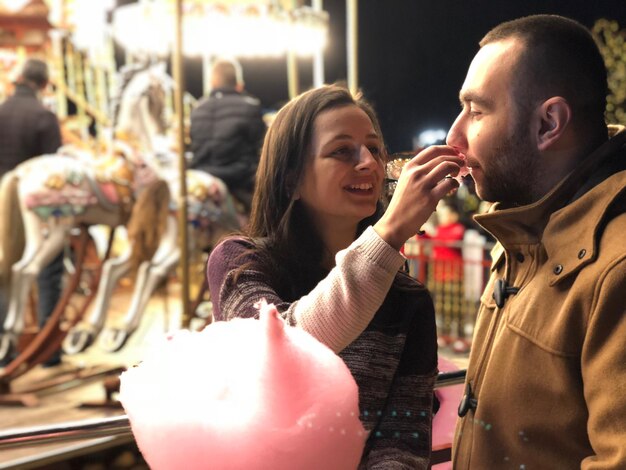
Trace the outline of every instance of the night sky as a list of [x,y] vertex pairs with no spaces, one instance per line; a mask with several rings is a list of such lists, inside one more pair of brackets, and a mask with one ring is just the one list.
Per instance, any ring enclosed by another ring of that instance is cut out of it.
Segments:
[[[550,13],[568,16],[590,28],[598,18],[616,19],[622,29],[626,29],[626,1],[622,0],[359,0],[359,86],[378,112],[385,139],[392,152],[412,150],[414,135],[427,128],[449,128],[459,111],[458,92],[472,58],[478,49],[478,42],[489,29],[503,21],[536,13]],[[288,98],[285,61],[242,61],[248,90],[258,96],[266,107],[276,106]],[[324,7],[330,14],[331,37],[325,55],[326,82],[346,79],[345,0],[324,0]],[[311,86],[311,67],[307,61],[302,61],[300,75],[302,91]]]
[[[388,147],[393,152],[413,150],[413,137],[427,128],[439,128],[448,129],[459,111],[458,92],[472,58],[478,49],[478,42],[487,31],[500,22],[534,13],[552,13],[571,17],[590,28],[599,17],[617,20],[621,29],[626,29],[626,0],[359,0],[359,85],[365,96],[377,110]],[[241,59],[245,81],[249,92],[260,98],[265,109],[276,109],[288,99],[286,59]],[[325,78],[327,83],[347,79],[345,25],[346,21],[345,0],[324,0],[324,9],[330,13],[330,38],[325,54]],[[186,62],[186,81],[188,90],[197,97],[201,94],[201,63],[189,58]],[[301,60],[299,70],[301,92],[312,85],[311,60]]]

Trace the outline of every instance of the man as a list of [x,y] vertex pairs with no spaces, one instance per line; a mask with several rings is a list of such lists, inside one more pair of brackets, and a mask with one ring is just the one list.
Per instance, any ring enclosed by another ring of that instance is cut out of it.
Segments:
[[44,90],[48,83],[48,68],[45,62],[37,59],[29,59],[25,63],[17,80],[14,94],[5,100],[0,107],[0,176],[11,170],[20,163],[32,157],[55,152],[61,145],[61,135],[57,117],[42,105],[38,98],[38,94]]
[[[29,59],[25,63],[16,82],[15,93],[0,105],[0,176],[29,158],[56,152],[61,145],[61,134],[58,120],[55,114],[44,107],[37,96],[47,87],[49,78],[47,63],[37,59]],[[42,270],[38,278],[39,299],[38,306],[39,322],[42,327],[59,301],[63,271],[63,255],[62,253]],[[60,363],[60,356],[57,354],[48,361],[47,365],[54,365]]]
[[489,212],[475,219],[499,240],[493,251],[492,274],[481,301],[453,451],[455,469],[609,469],[626,468],[626,131],[606,128],[604,118],[607,79],[603,60],[587,29],[570,19],[540,14],[500,24],[484,37],[460,92],[462,110],[449,133],[448,144],[465,156],[481,199],[497,202]]
[[254,185],[254,180],[259,157],[260,148],[266,127],[262,117],[260,101],[244,93],[244,88],[240,64],[231,60],[217,60],[212,67],[211,84],[212,92],[192,111],[190,135],[193,157],[190,164],[190,168],[203,170],[223,180],[235,198],[244,205],[245,211],[249,211]]

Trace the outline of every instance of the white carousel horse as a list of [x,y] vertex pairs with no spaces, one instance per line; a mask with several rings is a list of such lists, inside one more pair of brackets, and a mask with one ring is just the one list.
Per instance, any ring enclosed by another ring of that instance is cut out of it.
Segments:
[[[158,168],[143,159],[129,147],[119,145],[124,150],[90,161],[73,155],[60,153],[33,158],[21,164],[3,177],[0,187],[0,199],[5,207],[12,206],[11,210],[2,210],[0,222],[3,232],[0,239],[3,245],[1,260],[3,273],[2,280],[9,293],[8,307],[0,334],[0,359],[10,358],[16,349],[18,339],[24,328],[24,311],[29,292],[37,275],[63,248],[71,230],[77,227],[104,224],[114,227],[126,223],[137,195],[159,181]],[[9,243],[19,242],[23,233],[24,251],[9,247]],[[157,231],[159,227],[146,225],[145,230]],[[149,202],[158,206],[160,202],[154,199]],[[147,238],[156,238],[157,233]]]
[[[105,155],[96,157],[78,149],[62,148],[57,154],[38,157],[25,162],[4,176],[0,190],[0,200],[4,209],[0,214],[2,248],[0,257],[1,281],[9,297],[7,310],[0,327],[0,360],[12,359],[25,324],[25,304],[34,280],[44,266],[62,250],[71,230],[80,226],[106,225],[116,227],[130,221],[133,210],[145,217],[148,213],[152,218],[151,223],[137,225],[133,232],[136,238],[130,242],[131,249],[140,249],[150,257],[154,252],[164,228],[170,198],[166,183],[160,178],[160,167],[153,159],[153,153],[141,154],[129,145],[117,140],[113,145],[114,149]],[[133,109],[124,109],[129,121],[149,129],[162,129],[162,123],[155,117],[157,113],[148,114],[142,122],[134,118]],[[55,338],[47,342],[60,342],[64,333],[58,326],[63,306],[60,301],[51,317],[57,325],[47,329]],[[154,94],[158,92],[157,86],[148,87],[139,105],[150,108],[161,103]],[[31,353],[41,362],[43,351]],[[142,207],[134,203],[142,193]],[[150,247],[140,247],[145,242],[151,243]]]
[[[163,169],[162,174],[170,189],[170,211],[165,222],[165,228],[155,253],[149,260],[139,263],[133,261],[130,250],[104,263],[101,284],[89,316],[72,328],[63,345],[64,351],[71,354],[81,352],[94,343],[96,337],[100,336],[100,345],[107,351],[118,351],[140,324],[142,315],[151,296],[158,286],[178,263],[180,258],[176,204],[180,181],[175,155],[169,148],[169,140],[164,136],[165,127],[156,116],[161,116],[166,96],[164,86],[172,87],[172,79],[166,75],[163,66],[156,66],[145,70],[140,70],[129,81],[121,100],[117,128],[134,137],[155,154]],[[223,181],[205,172],[194,170],[186,170],[187,194],[187,207],[190,235],[189,239],[192,249],[208,249],[222,236],[239,229],[242,220]],[[137,267],[137,274],[129,308],[121,321],[107,321],[106,315],[114,288],[119,280],[131,270],[134,263]],[[135,228],[151,222],[138,211],[129,225],[129,237],[133,239]]]

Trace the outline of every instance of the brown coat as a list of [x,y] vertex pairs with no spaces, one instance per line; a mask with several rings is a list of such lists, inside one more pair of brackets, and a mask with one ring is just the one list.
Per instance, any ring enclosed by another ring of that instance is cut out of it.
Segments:
[[[454,469],[626,469],[626,131],[622,131],[587,158],[583,164],[541,200],[531,205],[505,210],[495,210],[475,218],[500,241],[493,250],[492,275],[481,299],[467,379],[477,403],[458,423],[453,453]],[[508,295],[500,309],[493,297],[497,279],[504,279],[519,292]]]

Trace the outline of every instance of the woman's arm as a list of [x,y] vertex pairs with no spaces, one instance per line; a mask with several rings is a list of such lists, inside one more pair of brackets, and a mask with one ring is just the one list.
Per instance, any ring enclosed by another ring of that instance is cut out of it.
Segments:
[[241,256],[246,250],[246,242],[240,239],[229,239],[217,247],[210,256],[207,269],[211,294],[214,301],[214,314],[217,319],[230,319],[234,317],[255,317],[259,315],[253,304],[264,298],[270,303],[274,303],[285,320],[291,325],[300,327],[337,353],[357,338],[367,326],[382,303],[392,283],[396,273],[404,263],[404,257],[395,249],[388,244],[370,227],[348,248],[339,252],[336,257],[336,266],[309,294],[292,303],[286,302],[278,296],[272,285],[272,280],[259,270],[255,270],[253,260],[250,267],[234,278],[234,270],[241,265]]

